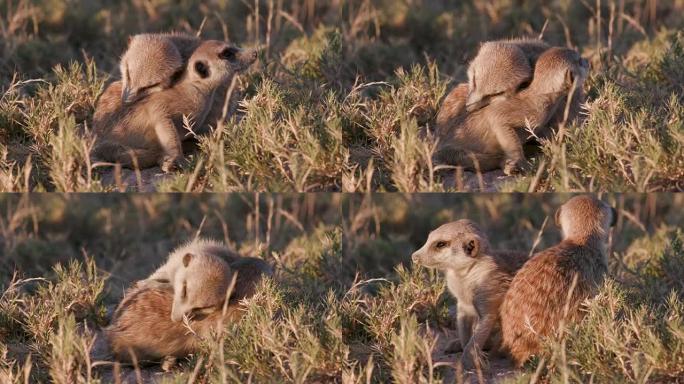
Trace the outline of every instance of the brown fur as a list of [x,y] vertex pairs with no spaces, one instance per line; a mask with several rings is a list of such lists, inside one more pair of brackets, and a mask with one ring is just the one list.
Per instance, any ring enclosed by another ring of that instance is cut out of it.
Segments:
[[[239,301],[253,296],[260,280],[265,276],[271,276],[271,267],[261,259],[227,255],[232,270],[237,272],[236,284],[229,301],[227,308],[226,318],[222,319],[222,303],[217,304],[212,311],[203,309],[188,322],[195,334],[191,333],[182,322],[171,321],[171,311],[174,293],[171,286],[134,286],[128,290],[124,298],[115,311],[111,324],[104,331],[109,342],[114,356],[119,360],[129,362],[133,361],[131,352],[138,361],[158,361],[166,357],[182,357],[198,351],[202,340],[208,337],[221,321],[238,321],[245,313]],[[228,282],[232,279],[232,274],[225,277]]]
[[180,79],[170,88],[153,93],[131,105],[124,105],[121,101],[121,82],[115,82],[110,85],[98,101],[93,121],[94,129],[98,139],[92,155],[97,159],[121,164],[126,167],[146,168],[159,164],[165,172],[172,170],[183,157],[182,141],[193,138],[184,128],[183,117],[188,117],[194,127],[201,128],[214,105],[216,91],[229,84],[235,73],[244,69],[253,63],[256,58],[256,52],[240,50],[221,41],[204,41],[193,53]]
[[522,145],[530,135],[527,129],[528,123],[535,133],[547,135],[547,124],[559,122],[558,114],[563,115],[567,95],[575,85],[573,99],[578,105],[583,96],[580,89],[586,76],[588,64],[577,52],[563,48],[551,48],[544,52],[537,61],[532,82],[517,94],[508,98],[494,100],[488,105],[471,113],[466,113],[463,109],[465,102],[463,98],[467,85],[461,84],[448,95],[438,115],[436,132],[439,142],[434,161],[439,164],[460,165],[469,170],[478,170],[485,171],[502,168],[506,174],[517,173],[524,159]]
[[457,300],[457,324],[460,346],[463,351],[461,361],[464,368],[469,369],[474,367],[474,358],[479,357],[479,351],[486,345],[490,345],[490,349],[498,350],[500,346],[499,308],[512,277],[528,258],[526,253],[511,251],[492,251],[487,238],[475,223],[469,220],[461,220],[443,225],[431,232],[425,245],[411,256],[415,263],[444,271],[448,289]]
[[469,91],[466,103],[466,107],[469,112],[479,109],[489,104],[493,98],[512,96],[532,80],[534,67],[538,58],[545,51],[551,47],[540,39],[512,39],[486,42],[481,45],[477,55],[471,62],[468,69],[468,79]]
[[141,34],[130,37],[127,50],[122,56],[120,64],[121,79],[122,83],[121,95],[123,104],[130,104],[152,93],[172,87],[173,79],[183,70],[192,53],[201,43],[200,39],[193,36],[177,33],[168,34]]
[[[563,240],[557,245],[537,253],[526,263],[515,276],[501,306],[502,332],[504,348],[508,351],[518,367],[522,366],[531,356],[540,353],[542,340],[547,337],[554,337],[564,316],[565,306],[569,306],[566,321],[574,321],[581,317],[580,305],[585,299],[593,297],[607,272],[607,255],[606,246],[609,229],[615,222],[616,216],[614,209],[591,195],[575,196],[560,207],[556,215],[556,222],[561,226],[563,233]],[[575,277],[576,285],[572,288]]]

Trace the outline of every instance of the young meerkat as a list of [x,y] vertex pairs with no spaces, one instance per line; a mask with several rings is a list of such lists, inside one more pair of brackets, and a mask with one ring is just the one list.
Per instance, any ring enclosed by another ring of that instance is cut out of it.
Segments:
[[[525,159],[522,146],[530,134],[528,127],[534,132],[544,132],[546,125],[555,120],[556,114],[563,113],[568,94],[572,93],[574,98],[581,98],[581,88],[587,75],[589,64],[576,51],[564,48],[553,47],[541,54],[536,63],[533,79],[529,86],[511,97],[492,100],[489,105],[470,113],[463,113],[453,116],[454,108],[447,108],[442,116],[438,115],[436,135],[439,141],[435,156],[435,162],[439,164],[459,165],[471,170],[489,171],[501,167],[507,175],[517,173]],[[455,95],[447,100],[458,105],[462,104],[461,98],[466,87],[460,86],[454,91]]]
[[475,58],[470,63],[467,71],[469,90],[466,102],[466,108],[469,112],[481,108],[490,103],[491,99],[512,96],[532,80],[534,67],[537,59],[542,53],[551,47],[540,39],[509,39],[482,43]]
[[474,222],[467,220],[459,220],[441,226],[431,232],[422,248],[412,254],[412,259],[414,263],[444,271],[448,289],[457,301],[457,326],[460,345],[463,351],[461,362],[464,368],[469,369],[474,368],[474,360],[487,343],[494,350],[498,350],[500,346],[499,308],[512,277],[527,259],[527,254],[522,252],[492,250],[487,237]]
[[210,309],[223,302],[230,283],[226,277],[231,274],[231,269],[223,256],[229,253],[228,249],[220,243],[212,240],[198,239],[189,242],[172,251],[165,264],[160,267],[146,279],[137,283],[141,287],[159,287],[170,286],[174,293],[170,319],[175,322],[180,322],[187,313],[200,311],[205,307]]
[[130,37],[127,49],[122,56],[120,61],[121,83],[121,96],[123,104],[131,104],[148,95],[171,87],[174,80],[179,78],[185,67],[192,53],[200,45],[201,40],[196,37],[179,33],[161,33],[157,34],[139,34]]
[[590,195],[572,197],[555,212],[556,224],[562,228],[563,238],[559,244],[535,254],[515,275],[501,307],[503,347],[511,356],[518,367],[522,366],[531,356],[540,353],[542,340],[546,337],[554,337],[561,321],[575,321],[581,317],[580,305],[586,299],[595,295],[607,272],[607,240],[610,227],[614,225],[616,220],[616,211],[604,202]]
[[236,282],[226,307],[226,316],[222,317],[225,298],[211,307],[205,307],[201,304],[190,312],[188,323],[172,321],[171,316],[174,299],[173,286],[161,284],[157,285],[137,284],[128,290],[124,298],[117,308],[110,324],[105,330],[105,334],[115,358],[124,362],[141,361],[156,362],[164,359],[164,363],[173,363],[174,358],[183,357],[198,351],[203,340],[210,336],[223,321],[238,321],[245,313],[240,301],[253,296],[261,279],[272,274],[271,266],[261,259],[226,254],[231,273],[224,275],[225,284],[230,284],[233,278],[233,273],[237,274]]
[[183,158],[182,141],[191,139],[193,135],[184,127],[184,118],[188,118],[194,127],[202,127],[214,104],[216,90],[230,83],[234,75],[250,66],[256,59],[256,51],[241,50],[222,41],[203,41],[190,57],[185,70],[170,88],[150,94],[131,105],[122,105],[121,94],[122,82],[114,82],[105,91],[98,102],[93,119],[93,124],[97,139],[92,155],[97,159],[121,164],[122,166],[144,168],[160,165],[164,172],[172,171]]

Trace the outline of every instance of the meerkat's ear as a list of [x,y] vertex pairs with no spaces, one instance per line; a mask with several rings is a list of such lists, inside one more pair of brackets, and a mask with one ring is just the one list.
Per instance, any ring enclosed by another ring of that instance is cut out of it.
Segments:
[[127,44],[129,47],[133,39],[133,36],[129,35],[127,40]]
[[478,256],[479,255],[480,247],[480,242],[479,238],[475,237],[472,237],[468,239],[463,243],[463,250],[466,255],[474,258]]
[[555,212],[554,220],[557,227],[561,227],[560,219],[560,215],[562,207],[559,207]]
[[617,212],[615,208],[611,207],[610,206],[611,212],[611,221],[610,226],[612,227],[616,225],[617,221]]
[[184,267],[188,267],[189,264],[193,257],[194,256],[190,253],[188,253],[184,255],[182,260]]

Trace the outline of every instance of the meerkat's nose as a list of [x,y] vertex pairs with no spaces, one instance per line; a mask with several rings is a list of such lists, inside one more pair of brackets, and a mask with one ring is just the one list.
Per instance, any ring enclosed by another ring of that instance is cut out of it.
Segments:
[[417,251],[413,253],[411,257],[412,258],[412,262],[414,263],[418,263],[419,259],[419,255],[418,251]]

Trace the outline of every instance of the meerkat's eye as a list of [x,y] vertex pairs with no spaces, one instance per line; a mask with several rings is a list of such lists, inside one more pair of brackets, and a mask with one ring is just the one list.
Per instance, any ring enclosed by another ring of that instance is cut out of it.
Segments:
[[448,243],[445,241],[439,241],[435,244],[435,248],[438,249],[442,249],[446,247],[447,247]]
[[181,295],[184,300],[187,296],[187,284],[185,281],[183,284]]
[[201,78],[205,78],[209,77],[209,68],[206,63],[202,62],[203,61],[199,61],[195,63],[194,68],[196,72]]
[[138,91],[138,93],[142,93],[141,94],[149,91],[152,89],[161,85],[161,83],[156,83],[154,84],[140,88]]
[[235,47],[228,47],[224,49],[219,53],[219,58],[226,60],[232,61],[235,60],[236,56],[239,51],[239,49]]

